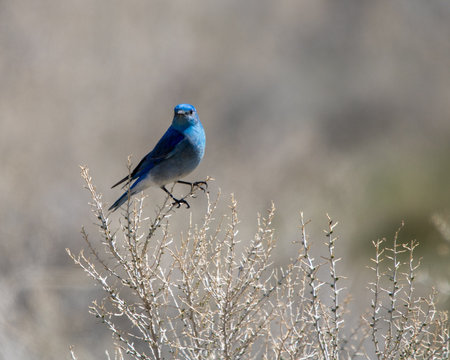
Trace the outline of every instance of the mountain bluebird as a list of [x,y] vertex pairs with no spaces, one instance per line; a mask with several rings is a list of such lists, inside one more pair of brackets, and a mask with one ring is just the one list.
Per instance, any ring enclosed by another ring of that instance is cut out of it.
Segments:
[[[193,171],[198,165],[203,158],[205,147],[205,135],[204,130],[194,106],[187,104],[179,104],[174,109],[174,117],[171,125],[156,145],[152,151],[145,156],[131,173],[112,186],[112,188],[126,181],[124,187],[134,180],[129,190],[129,196],[132,196],[151,186],[158,186],[170,196],[179,207],[183,202],[189,209],[189,204],[183,199],[177,199],[166,189],[165,185],[172,182],[176,182],[190,185],[191,187],[196,186],[206,185],[205,181],[192,183],[179,180]],[[128,197],[128,190],[108,209],[114,211],[127,201]]]

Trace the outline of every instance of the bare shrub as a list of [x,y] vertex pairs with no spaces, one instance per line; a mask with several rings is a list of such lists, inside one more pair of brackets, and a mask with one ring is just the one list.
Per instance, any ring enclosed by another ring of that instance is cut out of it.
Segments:
[[[300,216],[301,230],[299,239],[293,246],[295,255],[287,266],[279,268],[273,265],[273,253],[276,243],[272,222],[275,210],[273,204],[265,216],[258,216],[258,226],[254,238],[239,246],[236,200],[232,197],[229,214],[218,219],[214,218],[219,196],[213,199],[207,193],[208,207],[202,223],[198,225],[191,224],[185,236],[174,240],[169,234],[169,215],[176,210],[168,197],[151,220],[143,217],[142,199],[127,203],[119,230],[112,229],[99,194],[95,190],[87,168],[82,168],[82,175],[92,196],[92,206],[100,231],[100,240],[91,240],[83,228],[82,235],[90,254],[67,252],[74,261],[103,288],[104,297],[93,302],[89,311],[102,321],[114,335],[116,348],[114,359],[260,359],[444,359],[449,357],[448,319],[446,314],[436,310],[434,290],[427,298],[415,296],[414,279],[419,263],[414,258],[415,240],[403,245],[398,242],[399,231],[395,234],[392,248],[385,247],[385,239],[374,242],[375,256],[372,260],[373,281],[368,285],[372,295],[368,305],[370,311],[362,315],[360,325],[354,329],[347,328],[343,319],[349,304],[345,299],[335,251],[337,238],[334,234],[336,224],[329,217],[325,237],[326,255],[317,260],[312,256],[306,221]],[[194,188],[187,196],[191,196],[199,190]],[[71,349],[72,359],[77,358]]]

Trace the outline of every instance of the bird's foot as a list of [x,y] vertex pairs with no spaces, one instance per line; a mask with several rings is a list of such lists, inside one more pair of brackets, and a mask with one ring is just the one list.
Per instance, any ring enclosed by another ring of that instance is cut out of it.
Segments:
[[191,208],[190,207],[189,203],[184,199],[181,199],[171,198],[175,201],[171,204],[174,205],[176,205],[177,208],[180,208],[181,204],[185,204],[187,209]]
[[198,188],[204,192],[205,193],[208,187],[208,185],[206,181],[199,181],[192,183],[192,187],[191,190],[192,191],[196,188]]
[[178,180],[177,182],[181,184],[189,185],[191,188],[190,192],[191,194],[194,192],[195,188],[201,189],[204,193],[208,187],[207,181],[188,182],[186,181]]

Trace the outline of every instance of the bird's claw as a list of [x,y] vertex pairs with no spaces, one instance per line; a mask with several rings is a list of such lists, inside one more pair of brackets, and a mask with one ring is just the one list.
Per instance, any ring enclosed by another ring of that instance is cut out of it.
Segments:
[[174,202],[173,201],[172,205],[176,205],[177,208],[180,208],[181,204],[185,204],[187,209],[191,208],[190,207],[189,203],[184,199],[177,199],[173,198]]
[[206,192],[208,185],[206,181],[198,181],[193,183],[192,184],[192,190],[194,190],[194,188],[198,188],[200,189],[204,192]]

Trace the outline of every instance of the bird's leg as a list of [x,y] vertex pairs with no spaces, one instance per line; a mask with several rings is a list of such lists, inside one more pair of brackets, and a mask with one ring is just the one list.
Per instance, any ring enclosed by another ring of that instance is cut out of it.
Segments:
[[186,208],[190,208],[190,206],[186,200],[182,199],[177,199],[168,191],[164,185],[160,187],[162,188],[161,189],[165,191],[174,201],[172,205],[177,205],[177,208],[180,208],[181,204],[185,204],[186,206]]
[[208,187],[208,185],[206,181],[204,181],[190,182],[179,180],[176,182],[179,183],[192,186],[191,187],[191,194],[196,186],[197,188],[201,189],[204,193],[205,192]]

